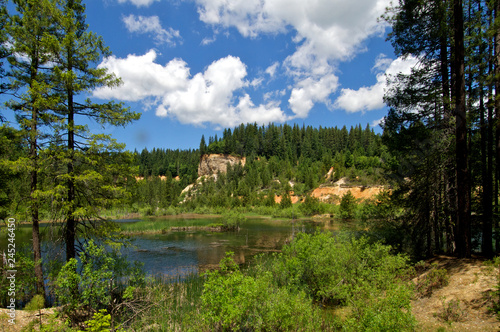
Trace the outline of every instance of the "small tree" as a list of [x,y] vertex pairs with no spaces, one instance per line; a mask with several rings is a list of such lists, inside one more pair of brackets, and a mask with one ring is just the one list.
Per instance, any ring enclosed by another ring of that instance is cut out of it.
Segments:
[[39,181],[39,173],[42,168],[39,153],[45,137],[41,128],[54,123],[53,113],[49,111],[54,109],[58,101],[53,92],[52,71],[51,65],[53,60],[53,55],[50,50],[50,43],[49,36],[55,32],[55,2],[51,0],[15,0],[16,14],[10,17],[7,26],[10,48],[10,55],[8,59],[10,66],[8,74],[13,98],[6,103],[9,108],[16,112],[16,117],[22,130],[23,135],[27,138],[29,149],[27,158],[20,158],[16,163],[15,167],[28,173],[30,177],[29,204],[32,229],[33,252],[35,264],[34,269],[37,280],[37,292],[44,295],[44,284],[41,257],[41,244],[39,228],[39,209],[41,205]]
[[342,219],[352,219],[354,216],[357,205],[356,199],[351,192],[352,191],[349,191],[343,195],[341,199],[340,206],[340,215]]
[[288,191],[285,191],[283,195],[282,196],[280,203],[280,208],[284,209],[292,206],[292,203],[290,195]]

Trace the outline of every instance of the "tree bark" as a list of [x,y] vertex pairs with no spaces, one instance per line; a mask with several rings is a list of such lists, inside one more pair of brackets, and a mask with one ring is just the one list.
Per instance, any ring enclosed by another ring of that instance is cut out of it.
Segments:
[[[492,204],[492,180],[489,159],[492,154],[488,155],[489,150],[488,146],[490,142],[488,126],[490,125],[486,119],[486,108],[484,104],[485,92],[485,88],[483,82],[484,77],[486,76],[484,63],[480,64],[479,80],[480,124],[481,146],[481,161],[482,185],[483,189],[482,194],[483,221],[482,226],[483,226],[482,243],[482,251],[485,256],[489,257],[493,257],[493,235]],[[484,43],[482,43],[479,50],[480,56],[488,54]]]
[[32,119],[30,131],[30,157],[32,164],[32,168],[30,176],[30,191],[31,211],[32,227],[33,255],[35,266],[34,264],[34,269],[36,280],[36,293],[45,296],[44,282],[42,265],[41,248],[41,242],[39,228],[39,212],[38,199],[36,198],[36,194],[38,183],[38,164],[37,141],[37,130],[38,112],[34,107],[32,110]]
[[[498,165],[500,161],[500,77],[500,33],[497,27],[495,35],[495,78],[495,105],[496,127],[496,164]],[[495,193],[495,211],[498,215],[498,209],[499,205],[498,196],[499,196],[498,189],[500,178],[500,167],[496,166]],[[500,0],[495,0],[495,7],[494,24],[496,24],[500,10]]]
[[465,81],[464,68],[465,68],[464,61],[465,54],[464,41],[463,6],[462,0],[454,0],[454,32],[455,42],[454,47],[455,59],[454,63],[455,69],[455,103],[456,125],[455,131],[456,135],[456,139],[457,205],[456,246],[458,257],[471,257],[470,210],[470,201],[469,197],[470,185],[468,166],[467,125]]
[[[67,165],[68,179],[67,185],[68,203],[68,211],[65,231],[66,253],[66,261],[76,257],[75,245],[76,223],[74,212],[75,212],[75,193],[74,170],[74,159],[75,157],[74,152],[75,148],[74,137],[74,109],[73,90],[70,83],[67,87],[68,125],[68,140],[67,145],[69,156],[69,160]],[[71,47],[67,51],[68,65],[68,71],[71,72],[73,68],[72,60]]]

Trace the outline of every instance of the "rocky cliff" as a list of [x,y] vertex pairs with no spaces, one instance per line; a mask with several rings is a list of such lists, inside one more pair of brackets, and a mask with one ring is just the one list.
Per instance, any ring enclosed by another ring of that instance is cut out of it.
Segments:
[[217,154],[211,154],[209,155],[204,155],[201,157],[198,169],[198,176],[210,176],[219,173],[225,173],[227,170],[227,164],[234,165],[240,163],[244,166],[247,158],[236,157],[231,155]]

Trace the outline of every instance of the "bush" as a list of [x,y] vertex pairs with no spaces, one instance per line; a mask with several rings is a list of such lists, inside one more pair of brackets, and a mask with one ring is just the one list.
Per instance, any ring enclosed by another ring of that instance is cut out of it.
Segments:
[[340,217],[343,219],[353,219],[357,208],[357,204],[356,199],[350,191],[349,191],[343,195],[341,199],[339,211],[340,213]]
[[355,239],[344,234],[337,236],[327,233],[310,234],[301,233],[288,245],[284,246],[282,252],[272,263],[270,268],[277,284],[282,287],[286,286],[305,290],[309,296],[322,303],[338,305],[350,305],[351,313],[344,323],[346,329],[355,331],[360,330],[367,330],[371,325],[373,331],[382,330],[411,330],[415,324],[410,308],[410,300],[412,296],[412,288],[409,282],[405,281],[409,269],[407,257],[400,255],[391,255],[391,247],[376,243],[371,245],[366,238]]
[[222,228],[227,231],[233,231],[238,230],[242,222],[244,222],[245,218],[243,215],[235,211],[231,211],[227,213],[225,213],[222,217]]
[[73,258],[68,261],[61,269],[57,277],[55,292],[58,301],[63,307],[63,312],[71,321],[75,325],[87,319],[98,310],[108,308],[115,309],[120,303],[127,288],[136,286],[144,283],[144,274],[138,266],[132,266],[117,251],[108,251],[102,246],[98,246],[92,240],[86,244],[80,258],[80,262]]
[[256,278],[244,275],[231,258],[232,253],[227,253],[225,258],[220,262],[220,271],[208,272],[202,296],[202,320],[208,330],[217,331],[235,330],[258,331],[264,330],[271,331],[286,331],[290,330],[317,331],[320,327],[318,312],[313,306],[311,301],[304,292],[292,292],[286,288],[278,288],[272,284],[272,274],[268,272]]
[[274,218],[281,218],[296,219],[302,217],[302,212],[292,206],[291,207],[284,209],[275,209],[272,214],[273,219]]
[[466,313],[463,308],[461,308],[460,304],[460,300],[456,299],[453,299],[447,302],[446,303],[446,298],[442,297],[442,303],[443,307],[441,312],[437,313],[436,316],[447,322],[456,322],[463,321]]
[[307,194],[305,198],[303,203],[299,205],[299,208],[304,215],[309,216],[320,214],[324,213],[327,209],[325,204],[320,203],[318,199]]
[[419,276],[416,286],[416,292],[417,296],[424,297],[432,295],[433,291],[448,285],[449,281],[448,273],[446,269],[438,269],[437,263],[432,263],[430,270],[420,278]]

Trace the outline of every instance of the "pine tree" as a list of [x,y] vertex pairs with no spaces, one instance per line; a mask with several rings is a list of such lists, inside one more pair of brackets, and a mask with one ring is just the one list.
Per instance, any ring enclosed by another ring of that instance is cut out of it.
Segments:
[[35,263],[36,290],[38,294],[44,294],[44,287],[39,226],[39,214],[41,191],[39,187],[39,172],[41,168],[39,157],[39,149],[45,141],[41,126],[52,123],[54,118],[50,110],[54,109],[58,100],[53,94],[51,66],[53,59],[50,47],[49,35],[54,33],[56,20],[55,15],[56,9],[54,1],[48,0],[14,0],[17,14],[12,16],[7,29],[11,45],[10,50],[11,55],[8,59],[10,64],[9,73],[13,98],[6,105],[15,112],[17,119],[28,140],[29,150],[27,158],[18,160],[30,174],[30,191],[29,196],[34,259]]
[[[88,99],[82,102],[77,101],[77,97],[100,87],[115,87],[121,82],[113,75],[108,73],[105,68],[96,68],[95,65],[102,56],[110,56],[110,50],[104,46],[102,38],[88,31],[88,26],[85,22],[85,7],[80,0],[65,0],[59,9],[57,34],[52,35],[52,50],[56,56],[55,77],[61,102],[58,108],[58,115],[66,119],[59,131],[66,134],[65,148],[58,152],[57,158],[63,159],[66,163],[65,181],[66,199],[61,202],[65,221],[64,236],[66,244],[66,260],[76,257],[75,245],[76,231],[80,220],[91,220],[99,215],[98,209],[107,205],[115,198],[119,191],[116,183],[114,188],[110,188],[105,174],[94,174],[93,166],[99,160],[105,160],[101,154],[117,156],[122,148],[106,135],[89,135],[86,126],[76,123],[75,116],[82,116],[90,118],[103,125],[123,126],[139,118],[139,114],[132,112],[120,103],[96,103]],[[116,170],[128,171],[117,165]],[[98,182],[89,186],[89,180]],[[98,193],[103,199],[94,199]],[[128,160],[131,156],[120,156]],[[83,138],[79,142],[75,137]],[[111,163],[116,165],[116,160]]]
[[200,142],[199,152],[200,150],[200,155],[202,156],[207,153],[207,148],[204,135],[203,134]]

